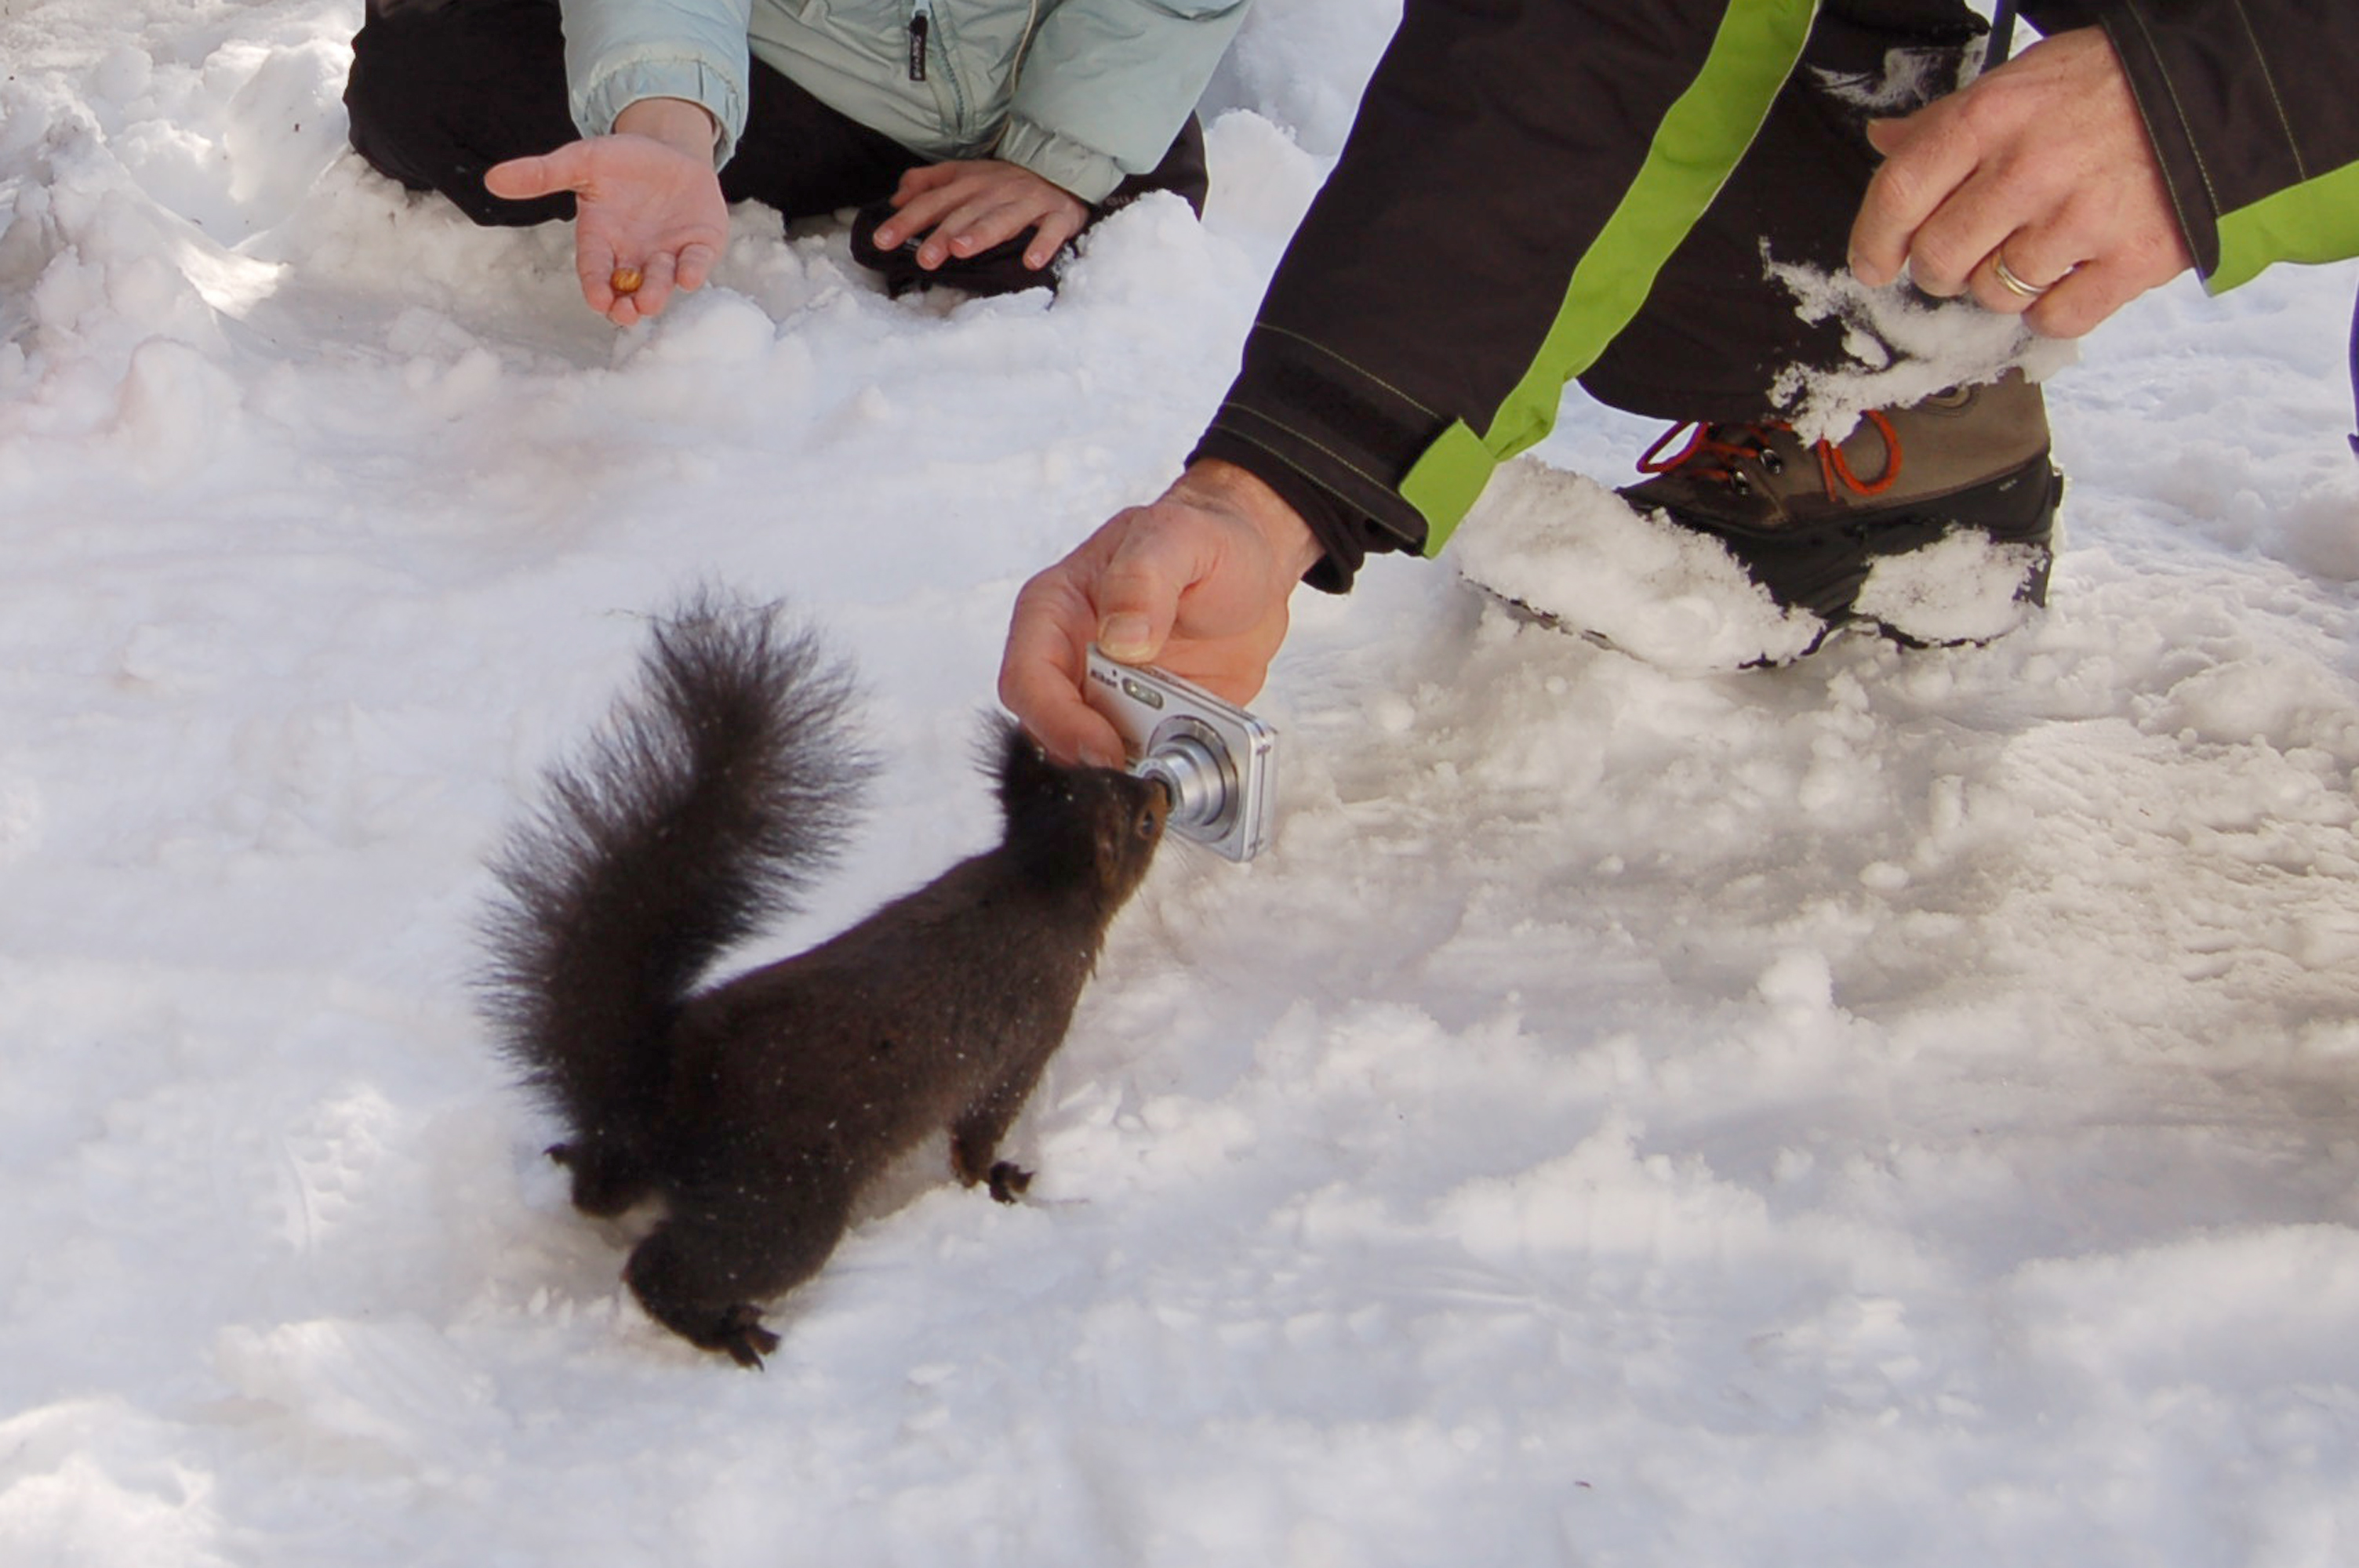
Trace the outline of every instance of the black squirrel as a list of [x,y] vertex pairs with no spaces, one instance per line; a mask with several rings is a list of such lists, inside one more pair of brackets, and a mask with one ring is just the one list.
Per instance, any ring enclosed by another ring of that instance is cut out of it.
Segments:
[[1013,1203],[1031,1175],[995,1157],[998,1146],[1066,1031],[1109,924],[1147,871],[1169,809],[1163,788],[1117,770],[1056,765],[1010,719],[995,719],[990,736],[1005,839],[816,947],[707,988],[699,979],[714,958],[789,909],[845,842],[872,762],[855,739],[852,679],[777,611],[698,593],[656,626],[638,685],[577,762],[551,768],[540,808],[514,832],[492,866],[502,890],[486,922],[485,1004],[507,1054],[568,1129],[550,1154],[570,1170],[574,1206],[603,1217],[658,1196],[667,1213],[631,1254],[624,1276],[651,1316],[693,1343],[755,1368],[777,1344],[758,1306],[815,1273],[837,1244],[858,1191],[906,1149],[947,1127],[955,1174]]

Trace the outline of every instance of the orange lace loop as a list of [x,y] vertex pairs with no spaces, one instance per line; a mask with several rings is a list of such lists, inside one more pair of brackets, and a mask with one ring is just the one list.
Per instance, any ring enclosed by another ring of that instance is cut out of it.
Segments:
[[[1790,432],[1792,427],[1778,420],[1715,425],[1691,420],[1675,424],[1648,448],[1636,465],[1641,473],[1658,474],[1692,468],[1698,477],[1713,481],[1740,479],[1739,464],[1748,460],[1762,460],[1774,470],[1778,467],[1770,448],[1775,432]],[[1902,470],[1901,444],[1888,417],[1874,409],[1864,414],[1882,438],[1887,454],[1883,472],[1871,481],[1859,479],[1837,444],[1822,438],[1813,444],[1828,500],[1837,499],[1839,486],[1864,497],[1880,494],[1895,484]],[[1685,433],[1689,438],[1678,452],[1665,459],[1662,452]]]
[[1815,444],[1829,500],[1835,499],[1837,480],[1855,492],[1865,497],[1878,494],[1890,488],[1902,470],[1902,451],[1896,431],[1887,417],[1879,411],[1868,410],[1864,417],[1874,424],[1883,439],[1887,453],[1884,472],[1874,481],[1862,481],[1856,477],[1838,446],[1823,438]]

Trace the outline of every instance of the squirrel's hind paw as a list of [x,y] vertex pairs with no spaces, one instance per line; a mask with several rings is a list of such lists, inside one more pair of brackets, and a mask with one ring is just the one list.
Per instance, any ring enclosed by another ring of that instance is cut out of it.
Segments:
[[762,1325],[760,1310],[746,1303],[727,1309],[721,1329],[709,1347],[724,1351],[740,1366],[758,1371],[764,1368],[764,1357],[776,1351],[781,1342],[777,1335]]

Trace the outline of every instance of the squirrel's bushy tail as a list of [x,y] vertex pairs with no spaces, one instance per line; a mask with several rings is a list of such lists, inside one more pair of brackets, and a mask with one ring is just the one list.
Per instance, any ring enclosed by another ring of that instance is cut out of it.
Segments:
[[634,1170],[645,1163],[648,1129],[665,1076],[664,1034],[707,968],[725,949],[794,906],[811,878],[838,852],[856,814],[856,795],[874,765],[853,732],[853,682],[808,632],[786,626],[777,605],[747,605],[703,589],[658,623],[636,685],[581,757],[549,770],[540,806],[509,838],[493,865],[502,891],[484,925],[491,958],[482,992],[506,1054],[570,1127],[578,1154]]

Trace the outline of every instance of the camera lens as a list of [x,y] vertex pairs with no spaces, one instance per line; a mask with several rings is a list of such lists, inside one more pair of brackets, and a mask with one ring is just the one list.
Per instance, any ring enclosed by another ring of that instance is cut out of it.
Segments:
[[1221,759],[1212,748],[1192,735],[1182,733],[1163,737],[1136,770],[1139,776],[1162,784],[1170,797],[1170,820],[1180,827],[1205,830],[1217,825],[1229,809],[1229,784]]

